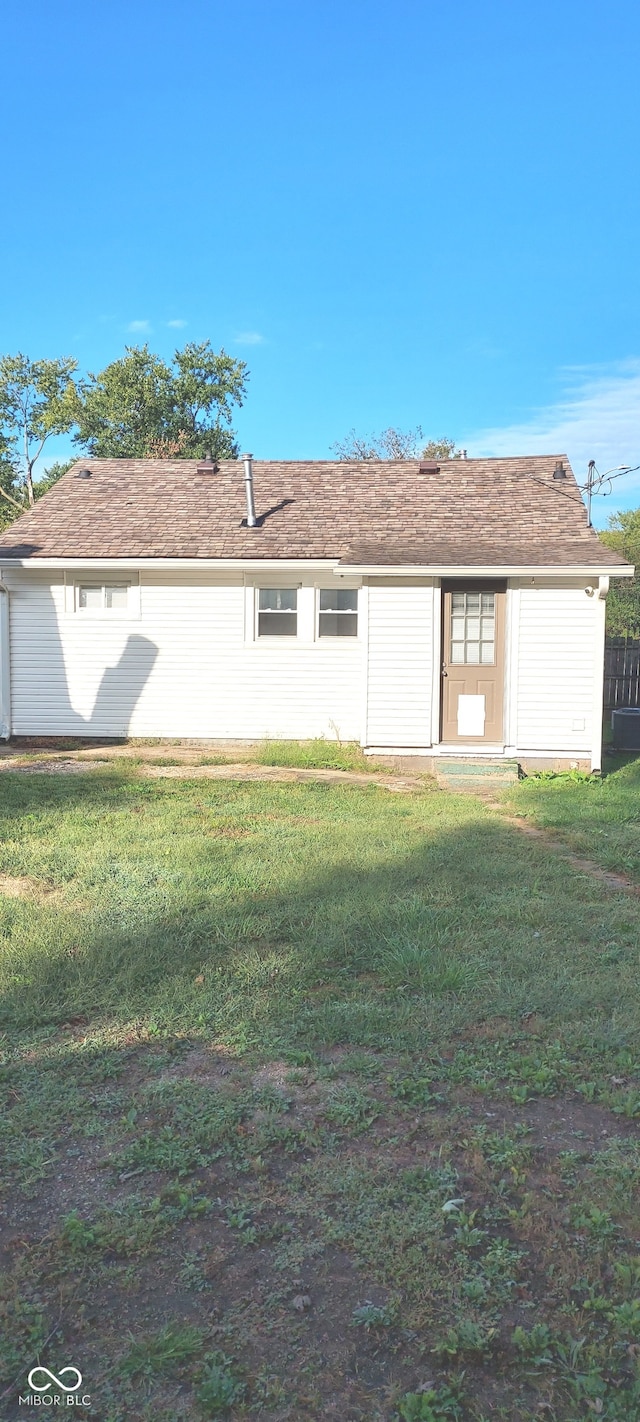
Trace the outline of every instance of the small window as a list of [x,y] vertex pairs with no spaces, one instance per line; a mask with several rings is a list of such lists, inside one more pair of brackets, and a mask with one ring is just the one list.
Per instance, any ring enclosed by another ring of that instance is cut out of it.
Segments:
[[451,597],[451,637],[450,660],[452,664],[495,664],[495,592],[452,592]]
[[357,590],[338,589],[320,590],[319,601],[319,637],[357,637]]
[[258,610],[258,636],[297,636],[297,588],[264,589],[259,589]]
[[109,584],[107,585],[81,585],[78,589],[78,608],[82,610],[97,611],[126,611],[128,606],[128,584]]

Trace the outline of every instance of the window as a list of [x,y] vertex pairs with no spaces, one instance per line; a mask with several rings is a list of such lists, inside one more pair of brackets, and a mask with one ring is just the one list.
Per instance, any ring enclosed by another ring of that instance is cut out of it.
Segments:
[[495,664],[495,592],[451,592],[451,664]]
[[258,636],[297,636],[297,588],[272,589],[260,588],[258,595]]
[[93,585],[80,585],[78,589],[77,604],[79,610],[98,611],[106,610],[111,611],[126,611],[128,607],[128,600],[129,584],[115,584]]
[[320,590],[319,599],[319,637],[357,637],[357,590],[338,589]]

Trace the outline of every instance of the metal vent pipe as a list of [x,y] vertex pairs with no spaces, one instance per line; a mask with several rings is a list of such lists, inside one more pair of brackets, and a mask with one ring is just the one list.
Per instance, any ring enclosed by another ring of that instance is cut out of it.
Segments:
[[247,511],[247,527],[255,527],[257,524],[254,499],[253,482],[252,454],[244,454],[242,457],[244,465],[244,476]]

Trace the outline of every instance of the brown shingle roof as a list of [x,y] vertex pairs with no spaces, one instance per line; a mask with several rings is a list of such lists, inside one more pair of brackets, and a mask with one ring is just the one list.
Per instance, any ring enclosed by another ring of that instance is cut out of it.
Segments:
[[[40,502],[0,536],[0,559],[14,558],[335,559],[360,565],[495,566],[624,566],[623,558],[603,546],[587,524],[584,506],[566,456],[443,461],[438,473],[420,472],[416,461],[367,462],[363,463],[253,461],[258,528],[246,528],[242,462],[223,461],[215,474],[197,475],[195,461],[121,460],[80,460]],[[566,463],[567,480],[553,481],[553,469],[559,457]],[[90,469],[91,479],[77,478],[79,469]]]

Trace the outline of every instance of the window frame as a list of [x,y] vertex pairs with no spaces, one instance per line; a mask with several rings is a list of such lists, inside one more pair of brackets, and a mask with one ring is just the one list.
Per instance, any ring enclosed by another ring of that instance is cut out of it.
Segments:
[[[76,611],[85,614],[114,614],[127,615],[129,608],[129,596],[130,582],[98,582],[83,580],[76,583]],[[109,606],[106,601],[107,589],[113,589],[124,590],[126,594],[126,601],[124,606]],[[99,590],[101,594],[101,602],[99,606],[82,605],[81,598],[84,591],[94,591]]]
[[[334,580],[326,570],[301,576],[283,569],[280,574],[269,568],[264,573],[253,571],[244,573],[244,646],[255,651],[262,644],[270,646],[276,642],[283,646],[287,644],[309,651],[325,648],[325,656],[329,649],[343,643],[347,646],[361,645],[367,634],[368,604],[365,585],[361,579],[354,578]],[[358,603],[358,631],[355,637],[319,636],[319,593],[335,588],[335,580],[341,588],[346,584],[348,589],[357,593]],[[270,634],[259,635],[259,594],[261,590],[294,589],[297,593],[297,636]]]
[[[356,642],[360,636],[361,614],[359,588],[341,586],[339,584],[326,587],[317,587],[315,601],[315,639],[319,642],[343,643]],[[320,629],[320,620],[322,615],[327,615],[339,617],[356,617],[356,629],[354,633],[342,634],[322,633]],[[349,592],[355,594],[355,609],[321,609],[322,593],[333,593]]]
[[[256,583],[254,590],[254,641],[261,642],[273,640],[279,643],[284,639],[289,642],[299,641],[300,611],[298,595],[300,588],[300,584],[272,583]],[[260,632],[260,620],[261,614],[286,617],[295,616],[295,632]],[[272,609],[260,607],[261,593],[283,593],[281,592],[293,593],[295,597],[295,608]]]
[[[89,569],[85,575],[76,573],[65,576],[65,611],[73,616],[88,622],[93,620],[114,622],[139,620],[141,615],[140,582],[137,575],[128,571],[126,576],[106,573],[101,575]],[[126,588],[126,607],[107,607],[105,601],[106,588]],[[101,590],[101,605],[97,607],[80,607],[80,599],[81,589],[97,588]]]

